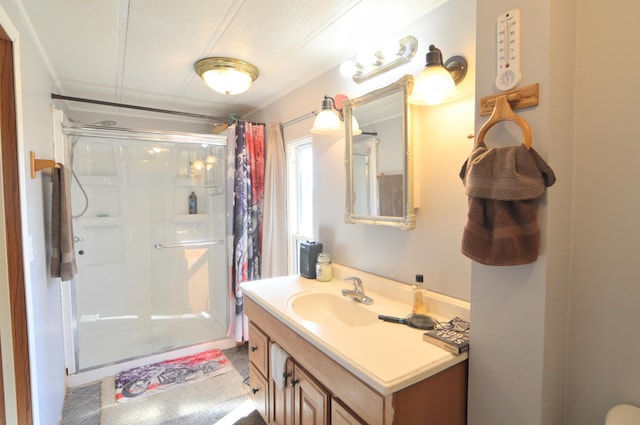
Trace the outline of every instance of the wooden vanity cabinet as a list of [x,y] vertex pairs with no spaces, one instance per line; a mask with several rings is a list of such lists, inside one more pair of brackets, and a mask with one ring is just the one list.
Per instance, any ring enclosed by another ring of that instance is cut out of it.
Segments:
[[269,383],[272,396],[272,402],[270,406],[272,414],[270,423],[274,425],[329,425],[329,418],[330,394],[298,364],[290,358],[287,362],[286,371],[287,378],[281,389],[275,382],[273,372]]
[[292,393],[290,389],[290,381],[293,376],[293,363],[290,358],[286,364],[285,372],[286,378],[283,378],[282,388],[277,386],[273,371],[270,367],[270,380],[269,378],[270,393],[272,397],[270,404],[271,413],[270,424],[275,425],[288,425],[291,423],[293,402],[292,397]]
[[250,392],[249,394],[257,410],[268,423],[269,407],[269,398],[268,381],[256,368],[254,364],[250,363],[249,367],[250,385]]
[[299,366],[294,361],[293,376],[291,383],[291,390],[293,393],[293,405],[291,410],[293,418],[291,425],[329,425],[329,409],[330,397],[327,391],[314,379]]
[[270,401],[268,380],[269,376],[269,353],[268,336],[253,324],[249,323],[249,339],[248,343],[249,357],[249,364],[250,396],[256,406],[256,408],[263,418],[268,422]]
[[[259,380],[265,378],[268,384],[267,403],[263,406],[259,390],[252,396],[267,423],[281,425],[354,425],[358,424],[383,425],[466,425],[467,360],[390,395],[380,394],[249,298],[245,297],[245,311],[250,320],[250,375],[252,365],[256,370],[252,376],[251,387],[254,387],[253,375]],[[280,389],[274,383],[269,362],[268,349],[271,342],[278,344],[291,356],[287,363],[287,385]],[[259,356],[261,344],[265,344],[267,356],[263,364],[263,369],[259,369],[253,359]],[[252,351],[252,341],[256,341],[256,350]]]
[[331,425],[367,425],[356,417],[351,411],[341,404],[336,400],[332,400],[331,406],[330,421]]

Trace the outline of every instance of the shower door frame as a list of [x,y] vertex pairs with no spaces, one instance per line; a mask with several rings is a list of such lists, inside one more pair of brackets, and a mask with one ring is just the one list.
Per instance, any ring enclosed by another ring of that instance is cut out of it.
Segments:
[[[70,387],[81,385],[113,374],[120,370],[145,364],[151,361],[163,360],[167,358],[167,352],[151,353],[147,356],[119,361],[84,370],[78,370],[79,362],[76,352],[78,346],[74,286],[71,282],[62,286],[63,316],[65,339],[65,360]],[[226,166],[228,150],[228,141],[226,136],[206,134],[157,130],[135,129],[89,125],[82,126],[72,125],[62,125],[60,135],[65,148],[66,164],[70,161],[67,136],[81,136],[98,137],[131,141],[160,142],[195,144],[207,143],[211,145],[223,146],[225,150],[223,162]],[[177,347],[168,352],[176,356],[189,355],[203,350],[215,348],[225,349],[235,346],[232,329],[233,325],[232,314],[232,301],[230,297],[226,297],[227,313],[227,333],[226,338],[212,341],[196,343],[185,347]],[[228,231],[225,218],[224,238],[222,242],[225,246],[225,276],[228,283],[229,264]],[[221,184],[228,190],[225,171]],[[228,205],[225,209],[225,215],[228,215]]]

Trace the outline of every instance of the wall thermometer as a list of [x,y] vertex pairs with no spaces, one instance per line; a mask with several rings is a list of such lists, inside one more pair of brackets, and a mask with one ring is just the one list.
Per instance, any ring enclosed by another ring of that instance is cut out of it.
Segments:
[[504,91],[510,90],[517,86],[521,79],[520,64],[520,13],[519,9],[513,9],[499,16],[497,20],[497,67],[496,86],[499,90]]

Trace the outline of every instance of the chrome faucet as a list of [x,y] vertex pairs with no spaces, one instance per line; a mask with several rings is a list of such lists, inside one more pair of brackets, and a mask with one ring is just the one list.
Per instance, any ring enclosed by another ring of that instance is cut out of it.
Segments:
[[352,277],[348,277],[343,280],[346,282],[353,282],[353,290],[346,289],[342,289],[342,295],[350,298],[356,301],[364,304],[369,305],[373,303],[373,299],[365,295],[362,279],[354,276]]

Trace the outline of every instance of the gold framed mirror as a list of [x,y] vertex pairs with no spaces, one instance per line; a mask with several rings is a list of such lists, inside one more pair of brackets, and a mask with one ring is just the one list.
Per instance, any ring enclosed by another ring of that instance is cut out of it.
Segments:
[[[411,111],[408,101],[413,85],[413,76],[407,75],[387,86],[368,93],[360,97],[344,100],[345,127],[346,201],[345,222],[392,226],[407,230],[414,229],[416,224],[413,197],[413,137]],[[353,134],[352,127],[353,117],[357,120],[362,134]]]

